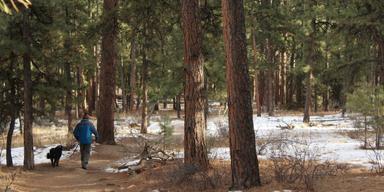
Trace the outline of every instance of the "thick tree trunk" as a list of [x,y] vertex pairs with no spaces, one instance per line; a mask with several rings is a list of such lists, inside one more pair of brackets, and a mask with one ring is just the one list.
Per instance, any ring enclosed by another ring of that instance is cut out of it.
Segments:
[[32,97],[32,81],[30,51],[30,45],[31,39],[30,41],[29,16],[29,11],[25,11],[23,15],[23,34],[24,42],[28,50],[24,53],[23,57],[24,83],[24,169],[30,170],[34,168],[33,140],[32,125],[33,120]]
[[[16,89],[15,80],[11,77],[9,77],[9,81],[11,90],[10,91],[10,95],[14,97],[10,98],[11,106],[10,110],[11,114],[11,119],[8,132],[7,134],[6,149],[6,165],[9,167],[13,166],[12,155],[12,142],[13,134],[15,126],[15,122],[17,117],[17,110],[19,110],[17,106],[16,105]],[[11,56],[11,61],[10,66],[11,70],[13,70],[16,62],[16,56],[15,56],[12,51],[10,58]]]
[[137,38],[134,36],[131,42],[131,52],[130,56],[131,60],[130,75],[130,90],[129,107],[131,112],[135,110],[135,98],[137,94],[136,93],[136,42],[135,38]]
[[312,75],[312,71],[311,68],[307,75],[306,84],[306,91],[305,102],[304,115],[303,122],[308,123],[310,120],[311,102],[312,88],[311,83]]
[[141,52],[143,52],[143,56],[142,77],[142,109],[141,114],[142,112],[141,127],[141,133],[147,133],[148,121],[148,90],[147,86],[148,72],[148,62],[146,56],[146,51],[148,51],[144,48],[142,49],[145,49]]
[[98,105],[98,110],[97,116],[98,118],[97,125],[100,136],[99,142],[103,144],[115,144],[114,135],[114,116],[115,94],[115,82],[117,47],[116,49],[117,29],[117,15],[116,11],[117,5],[118,0],[104,0],[104,11],[103,13],[106,25],[103,27],[102,36],[102,60],[100,70],[100,97]]
[[202,34],[201,23],[199,15],[199,0],[182,0],[182,24],[184,39],[184,72],[185,76],[184,99],[185,106],[184,143],[184,163],[187,165],[193,165],[204,170],[208,168],[209,164],[205,142],[205,127],[204,98],[205,94],[204,83],[204,73],[202,49]]
[[12,155],[11,150],[12,152],[12,139],[15,126],[16,116],[13,112],[12,113],[9,129],[7,134],[6,149],[6,164],[8,167],[12,167],[13,166]]
[[[254,76],[254,100],[256,104],[257,116],[261,117],[261,110],[260,97],[259,80],[259,71],[258,66],[256,66],[256,68]],[[257,65],[258,58],[257,60],[257,50],[256,39],[256,35],[254,30],[252,30],[252,41],[253,57],[255,65]]]
[[88,112],[92,114],[95,109],[95,102],[96,98],[95,100],[96,84],[95,77],[93,74],[92,76],[89,80],[90,83],[87,91],[87,98]]
[[226,72],[228,99],[229,115],[230,154],[231,156],[232,183],[231,189],[240,190],[261,185],[259,173],[258,161],[256,153],[255,140],[255,135],[253,126],[252,111],[252,105],[249,76],[248,72],[246,42],[245,29],[245,21],[243,4],[243,0],[222,0],[222,5],[224,33],[224,39],[226,55]]

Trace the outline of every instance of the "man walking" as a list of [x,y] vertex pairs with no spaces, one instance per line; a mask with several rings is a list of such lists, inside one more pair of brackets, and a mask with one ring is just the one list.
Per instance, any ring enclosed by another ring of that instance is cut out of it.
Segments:
[[81,157],[81,164],[83,169],[87,169],[88,163],[88,162],[90,155],[92,139],[92,134],[94,134],[96,138],[96,142],[98,140],[99,136],[95,128],[95,127],[89,119],[89,114],[85,112],[82,119],[76,126],[73,132],[74,136],[79,143],[80,147]]

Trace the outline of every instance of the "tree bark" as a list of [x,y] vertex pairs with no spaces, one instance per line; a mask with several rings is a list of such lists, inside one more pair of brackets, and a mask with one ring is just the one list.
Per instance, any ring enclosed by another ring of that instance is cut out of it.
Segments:
[[84,112],[86,108],[85,96],[84,81],[84,75],[83,68],[80,66],[78,66],[77,69],[77,83],[78,87],[77,92],[77,101],[78,99],[77,106],[78,104],[77,111],[77,118],[81,118],[82,112]]
[[135,98],[137,94],[136,93],[136,49],[137,49],[135,37],[136,39],[136,37],[135,34],[131,42],[131,52],[130,56],[131,60],[130,75],[130,100],[129,102],[130,106],[130,110],[132,113],[135,109]]
[[226,57],[226,72],[229,114],[229,131],[232,179],[232,190],[240,190],[261,185],[259,173],[258,161],[256,153],[255,140],[255,135],[253,126],[252,111],[252,103],[248,70],[245,29],[245,21],[243,4],[243,0],[222,0],[223,28]]
[[66,61],[64,66],[64,70],[66,81],[66,88],[65,107],[65,113],[67,117],[67,128],[68,134],[71,134],[72,132],[72,84],[71,71],[70,62],[68,61]]
[[97,125],[100,136],[99,142],[103,144],[115,144],[114,135],[114,116],[115,94],[115,85],[116,63],[117,50],[116,46],[117,32],[117,15],[116,11],[118,0],[104,0],[104,10],[103,14],[105,18],[106,24],[103,28],[102,35],[102,60],[100,70],[100,97],[98,105],[98,110],[97,116],[98,118]]
[[281,54],[281,70],[280,75],[281,73],[280,80],[281,78],[280,91],[280,104],[284,106],[285,106],[286,96],[286,75],[287,57],[287,53],[284,49]]
[[142,109],[141,130],[140,132],[144,134],[147,133],[148,121],[148,90],[147,86],[148,72],[148,62],[146,56],[146,51],[147,51],[144,46],[142,53],[143,55],[142,77]]
[[177,118],[179,118],[180,120],[181,116],[181,94],[178,94],[176,97],[176,106]]
[[[294,87],[294,78],[292,73],[288,73],[287,78],[287,93],[286,102],[289,106],[290,105],[293,103],[293,96],[295,92]],[[289,64],[289,66],[288,64],[290,70],[293,70],[295,66],[295,42],[293,42],[293,45],[290,53]]]
[[[15,126],[16,117],[13,113],[15,112],[12,112],[11,119],[8,132],[7,134],[6,149],[6,164],[8,167],[12,167],[13,166],[12,153],[12,139]],[[15,107],[14,105],[13,107]]]
[[[257,114],[257,116],[261,117],[261,108],[260,97],[259,80],[259,70],[257,66],[256,67],[256,68],[254,76],[254,100],[256,104]],[[253,57],[255,65],[257,65],[257,60],[258,62],[257,55],[257,50],[256,39],[256,35],[254,30],[252,30],[252,41]]]
[[204,99],[205,92],[204,85],[204,73],[202,47],[202,35],[201,22],[199,12],[199,0],[182,0],[182,26],[184,38],[184,72],[185,76],[184,99],[185,106],[184,143],[184,163],[187,165],[193,165],[198,167],[203,170],[208,168],[209,164],[205,141],[205,128]]
[[[68,138],[72,133],[73,129],[72,128],[72,102],[73,104],[72,88],[71,66],[70,60],[69,58],[71,54],[71,46],[72,46],[70,37],[72,32],[68,31],[67,30],[67,35],[65,39],[64,46],[66,53],[67,58],[64,64],[64,73],[66,82],[65,83],[65,89],[66,93],[65,100],[65,113],[67,117],[67,132]],[[67,27],[70,25],[70,18],[68,7],[65,7],[66,18],[65,19]]]
[[29,16],[29,11],[25,11],[23,15],[23,36],[24,42],[28,50],[23,54],[23,58],[24,90],[24,168],[28,170],[34,169],[34,161],[33,144],[32,121],[33,123],[32,94],[32,81],[30,51],[30,46],[31,39],[30,41]]
[[267,70],[266,78],[267,90],[267,107],[269,117],[274,115],[274,103],[273,84],[274,79],[273,76],[274,76],[273,69],[273,53],[272,46],[271,42],[267,39],[266,46],[267,58],[269,66]]
[[310,120],[310,116],[312,101],[312,79],[313,73],[312,75],[313,69],[314,56],[315,46],[315,37],[316,23],[315,19],[312,19],[312,32],[309,36],[307,41],[308,47],[306,48],[308,53],[306,53],[305,60],[309,68],[307,73],[306,84],[306,91],[305,102],[304,113],[303,122],[307,124]]
[[[6,149],[6,165],[9,167],[13,166],[12,155],[12,139],[15,126],[15,122],[17,117],[18,112],[16,112],[20,109],[16,106],[16,83],[13,77],[7,77],[9,78],[10,88],[11,88],[10,93],[11,96],[10,101],[11,105],[10,109],[11,119],[8,132],[7,134]],[[16,56],[15,56],[12,51],[10,58],[11,58],[10,69],[12,70],[14,69],[16,61]],[[13,71],[11,72],[14,73]]]
[[90,78],[91,85],[89,86],[88,93],[89,97],[88,102],[88,112],[91,113],[96,110],[96,104],[98,96],[98,76],[99,58],[99,50],[97,45],[96,45],[92,48],[94,49],[95,65],[95,71],[92,75],[91,80]]
[[120,78],[121,82],[122,96],[122,107],[124,113],[128,112],[129,106],[128,107],[127,91],[126,82],[125,71],[124,60],[122,55],[120,56],[121,58],[121,80]]

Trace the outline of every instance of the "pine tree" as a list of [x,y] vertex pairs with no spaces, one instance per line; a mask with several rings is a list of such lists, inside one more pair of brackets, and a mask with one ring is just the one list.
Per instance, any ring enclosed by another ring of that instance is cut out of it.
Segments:
[[232,189],[244,189],[261,185],[259,173],[258,161],[256,153],[255,140],[255,135],[253,127],[251,95],[247,61],[247,56],[245,30],[245,21],[243,4],[243,0],[222,0],[223,23],[224,43],[225,41],[227,76],[227,85],[229,114],[229,130],[232,179]]
[[116,12],[118,0],[104,0],[104,13],[103,11],[105,26],[103,26],[102,39],[101,50],[102,48],[102,59],[100,71],[100,100],[98,104],[98,111],[97,116],[98,118],[97,125],[100,136],[99,142],[105,144],[115,144],[114,137],[114,117],[115,95],[115,83],[116,59],[117,53],[116,47],[117,27],[117,19]]
[[204,71],[203,67],[204,61],[202,53],[202,33],[199,15],[199,0],[182,0],[182,25],[184,37],[184,59],[185,81],[185,94],[184,98],[185,104],[184,142],[184,162],[188,165],[194,165],[202,169],[207,169],[209,166],[206,147],[204,139],[205,139],[205,135],[204,130],[206,126],[206,123],[204,111]]

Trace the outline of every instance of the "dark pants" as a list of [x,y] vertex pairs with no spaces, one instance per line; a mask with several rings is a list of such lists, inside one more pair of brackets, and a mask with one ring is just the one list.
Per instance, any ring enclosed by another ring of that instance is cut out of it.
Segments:
[[91,148],[91,144],[80,144],[81,161],[82,168],[87,168],[90,155]]

